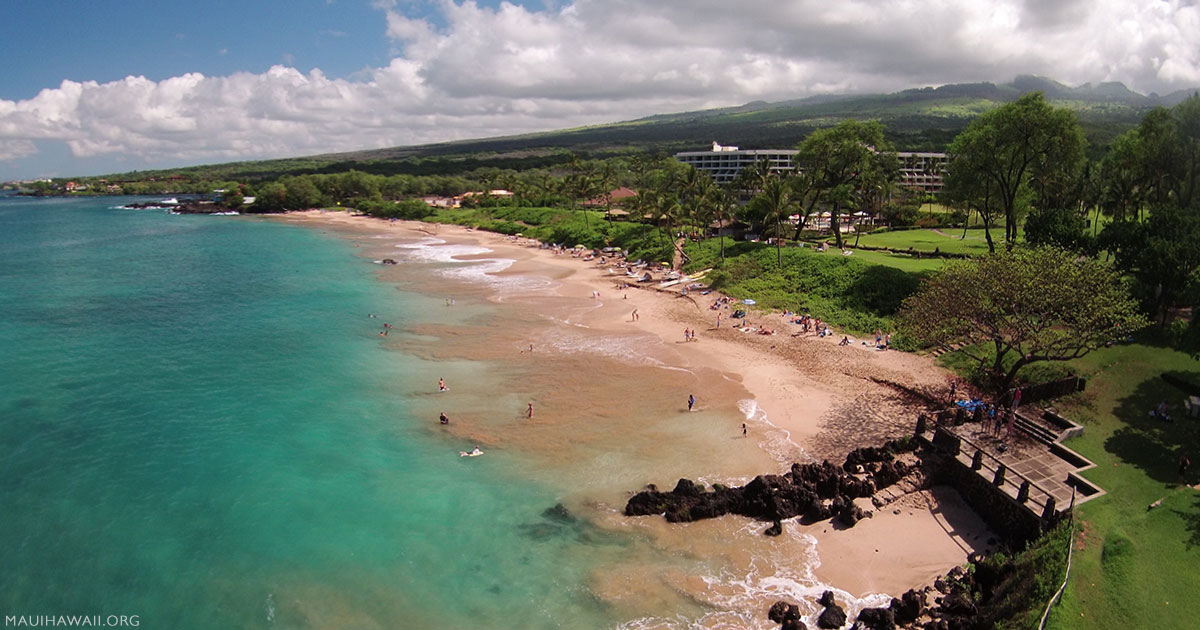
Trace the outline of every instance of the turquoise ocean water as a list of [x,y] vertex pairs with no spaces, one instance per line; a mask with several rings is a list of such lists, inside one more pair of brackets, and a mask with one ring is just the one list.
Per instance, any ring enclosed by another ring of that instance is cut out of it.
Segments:
[[121,200],[0,198],[0,576],[0,615],[138,615],[143,628],[595,628],[619,625],[618,614],[588,594],[585,584],[592,568],[628,557],[633,541],[542,514],[558,500],[556,490],[514,475],[502,457],[447,457],[447,443],[409,413],[407,395],[432,372],[419,359],[381,348],[371,313],[384,312],[399,329],[417,319],[419,299],[376,280],[370,262],[353,255],[350,242],[314,230],[247,217],[190,216],[116,209]]

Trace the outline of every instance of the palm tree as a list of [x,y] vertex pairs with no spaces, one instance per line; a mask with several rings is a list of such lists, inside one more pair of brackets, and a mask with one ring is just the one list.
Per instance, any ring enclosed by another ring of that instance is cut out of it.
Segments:
[[718,232],[720,247],[720,256],[723,262],[725,258],[724,241],[724,234],[723,227],[725,222],[731,218],[737,207],[736,199],[727,188],[715,186],[711,190],[706,205],[712,218],[718,225]]
[[762,192],[751,200],[749,205],[751,210],[755,215],[760,216],[765,232],[770,232],[774,238],[777,250],[777,263],[782,268],[781,248],[784,232],[783,223],[792,213],[796,206],[789,182],[783,178],[773,177],[768,179],[764,185]]

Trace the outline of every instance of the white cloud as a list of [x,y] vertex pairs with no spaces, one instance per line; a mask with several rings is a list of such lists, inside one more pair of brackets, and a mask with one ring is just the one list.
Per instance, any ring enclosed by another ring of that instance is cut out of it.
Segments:
[[33,155],[37,153],[37,149],[33,142],[28,140],[6,140],[0,139],[0,161],[9,161]]
[[279,65],[261,74],[240,73],[222,78],[190,74],[155,82],[138,76],[107,83],[66,81],[25,101],[0,101],[0,160],[29,156],[35,140],[64,140],[76,155],[131,154],[149,161],[241,159],[373,148],[557,128],[764,99],[776,100],[829,92],[882,91],[962,81],[1004,81],[1023,73],[1042,74],[1070,84],[1118,80],[1137,90],[1163,92],[1200,84],[1200,9],[1188,0],[1160,0],[1149,4],[1112,0],[1074,0],[1051,4],[1030,0],[910,0],[902,2],[850,1],[604,0],[547,1],[542,8],[434,0],[438,21],[411,16],[415,3],[376,0],[398,52],[387,66],[357,71],[351,81]]

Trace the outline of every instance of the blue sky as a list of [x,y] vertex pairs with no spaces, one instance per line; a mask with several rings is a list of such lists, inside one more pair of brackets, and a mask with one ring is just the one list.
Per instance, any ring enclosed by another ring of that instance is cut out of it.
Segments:
[[76,175],[376,148],[571,127],[661,113],[836,92],[886,91],[961,81],[1006,81],[1021,73],[1042,74],[1070,84],[1116,79],[1145,94],[1200,86],[1200,11],[1192,0],[1130,3],[1124,0],[914,0],[905,4],[878,0],[741,0],[533,0],[522,3],[456,0],[118,1],[6,0],[0,30],[7,61],[0,83],[0,180]]
[[390,56],[383,13],[366,2],[313,0],[274,2],[215,0],[184,2],[165,0],[117,0],[85,2],[6,0],[5,20],[0,21],[0,35],[8,51],[21,51],[19,62],[7,64],[0,88],[0,99],[26,99],[47,87],[56,87],[62,79],[112,81],[133,74],[159,80],[191,71],[220,76],[240,71],[262,72],[275,64],[287,63],[303,68],[320,66],[330,75],[344,76],[365,67],[385,65]]

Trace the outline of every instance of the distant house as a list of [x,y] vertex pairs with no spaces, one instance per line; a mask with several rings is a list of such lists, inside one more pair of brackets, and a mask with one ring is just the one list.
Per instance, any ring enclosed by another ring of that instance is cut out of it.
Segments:
[[622,206],[631,199],[637,197],[637,192],[627,187],[622,186],[609,191],[607,195],[604,195],[584,201],[583,205],[589,207],[603,207],[607,204],[614,206]]
[[85,190],[88,187],[85,185],[79,184],[73,181],[68,181],[65,185],[66,192],[73,192]]
[[420,199],[429,206],[437,208],[456,208],[460,207],[460,201],[453,197],[435,196],[425,196]]

